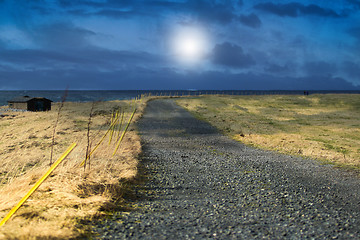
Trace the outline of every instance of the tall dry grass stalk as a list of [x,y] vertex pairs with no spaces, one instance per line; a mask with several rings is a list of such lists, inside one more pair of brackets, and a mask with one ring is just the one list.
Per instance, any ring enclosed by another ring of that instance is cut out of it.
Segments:
[[[123,183],[135,177],[137,170],[137,157],[141,150],[140,140],[132,124],[126,134],[116,156],[112,155],[115,145],[102,144],[96,145],[91,151],[91,168],[85,172],[79,166],[89,145],[87,134],[89,130],[89,110],[93,103],[74,103],[64,102],[62,107],[60,103],[55,103],[51,112],[19,112],[9,113],[3,117],[0,123],[0,135],[4,137],[0,143],[0,148],[4,150],[0,155],[0,219],[4,217],[7,213],[26,193],[43,174],[48,168],[48,160],[46,156],[52,145],[49,141],[52,137],[49,131],[53,126],[53,120],[57,117],[60,106],[61,112],[56,130],[56,142],[53,146],[53,156],[57,158],[68,147],[70,142],[77,142],[77,146],[64,162],[60,165],[7,223],[0,228],[0,239],[50,239],[54,238],[67,239],[85,234],[82,230],[76,227],[80,220],[102,216],[114,206],[115,199],[120,205],[124,191]],[[129,118],[132,113],[132,101],[112,101],[95,104],[91,116],[90,135],[90,142],[99,143],[109,129],[109,119],[113,109],[121,108],[124,112],[124,118]],[[140,117],[145,104],[138,101],[137,112],[134,116],[133,122]]]
[[95,106],[96,102],[92,102],[91,109],[90,109],[88,122],[87,129],[87,144],[85,157],[84,170],[85,172],[87,163],[89,167],[90,169],[90,163],[91,153],[90,155],[91,149],[90,132],[91,123],[92,121],[93,113]]
[[65,89],[67,90],[65,90],[61,100],[60,106],[59,106],[57,115],[56,120],[54,124],[52,136],[51,150],[50,155],[50,162],[49,166],[53,165],[52,164],[53,156],[53,151],[55,143],[55,140],[56,130],[60,117],[61,111],[63,107],[67,97],[68,93],[68,88]]
[[114,111],[112,115],[110,126],[110,130],[109,145],[111,144],[113,134],[114,130],[115,127],[118,120],[118,111]]

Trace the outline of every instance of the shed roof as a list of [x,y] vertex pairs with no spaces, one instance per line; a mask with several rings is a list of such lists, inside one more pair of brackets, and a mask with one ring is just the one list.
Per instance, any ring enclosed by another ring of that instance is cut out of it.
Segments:
[[12,102],[16,103],[15,102],[19,103],[23,102],[27,102],[34,99],[43,100],[51,101],[52,102],[50,99],[45,98],[41,97],[36,97],[24,96],[21,96],[17,97],[13,99],[8,101],[8,102]]

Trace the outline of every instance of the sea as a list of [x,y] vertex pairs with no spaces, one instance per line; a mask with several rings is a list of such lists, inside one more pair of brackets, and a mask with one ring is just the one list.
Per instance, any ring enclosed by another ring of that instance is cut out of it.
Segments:
[[339,94],[360,94],[360,90],[350,91],[339,91],[315,90],[311,91],[289,90],[202,90],[190,89],[188,90],[70,90],[66,91],[62,90],[24,90],[0,91],[0,106],[8,105],[7,101],[20,96],[43,97],[51,100],[54,102],[61,102],[66,94],[66,102],[83,102],[100,101],[123,100],[127,100],[137,98],[145,95],[160,96],[192,96],[208,94],[235,95],[293,95],[316,94],[328,94],[332,93]]

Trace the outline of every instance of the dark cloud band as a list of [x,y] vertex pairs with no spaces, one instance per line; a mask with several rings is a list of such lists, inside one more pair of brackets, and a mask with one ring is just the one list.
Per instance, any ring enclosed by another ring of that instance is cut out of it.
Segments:
[[334,10],[326,8],[323,8],[319,6],[314,4],[306,5],[296,2],[293,2],[285,4],[276,4],[269,2],[267,3],[261,3],[254,6],[254,8],[268,12],[279,16],[296,17],[304,15],[309,15],[327,17],[332,17],[336,18],[343,17],[343,16],[335,12]]

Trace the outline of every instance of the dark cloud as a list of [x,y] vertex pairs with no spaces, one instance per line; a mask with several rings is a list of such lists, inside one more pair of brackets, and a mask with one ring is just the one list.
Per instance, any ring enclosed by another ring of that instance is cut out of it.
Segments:
[[31,33],[36,42],[41,43],[42,46],[46,48],[57,49],[62,49],[83,48],[89,45],[87,38],[96,34],[95,32],[82,28],[77,27],[70,23],[66,23],[61,22],[53,24],[44,25],[37,27]]
[[152,14],[154,6],[150,6],[147,10],[145,6],[150,2],[140,4],[138,1],[129,1],[125,0],[121,1],[113,1],[109,0],[104,2],[88,1],[76,1],[62,0],[58,2],[62,8],[66,9],[69,14],[84,17],[96,16],[100,16],[119,19],[120,18],[129,18],[141,16],[147,16]]
[[249,15],[240,15],[238,18],[239,21],[243,24],[249,27],[254,28],[259,28],[261,25],[262,24],[261,21],[258,16],[253,13]]
[[337,70],[337,66],[334,64],[329,63],[322,61],[318,61],[314,62],[308,62],[304,64],[304,69],[307,74],[307,75],[314,76],[332,76],[336,74]]
[[258,9],[272,13],[280,16],[284,16],[297,17],[298,15],[298,11],[299,7],[304,6],[298,3],[281,4],[267,3],[261,3],[254,6],[257,10]]
[[329,77],[322,76],[324,77],[314,76],[309,76],[304,78],[294,79],[296,84],[293,84],[290,80],[290,86],[293,86],[295,90],[296,89],[300,89],[302,88],[308,90],[359,90],[360,88],[354,86],[354,85],[342,78],[332,77],[327,76]]
[[[324,50],[319,42],[328,39],[326,47],[335,46],[332,32],[336,31],[340,35],[335,39],[347,46],[354,39],[360,43],[360,29],[354,20],[360,6],[359,0],[348,0],[332,4],[341,5],[349,14],[348,18],[340,22],[334,18],[345,17],[340,10],[326,8],[326,2],[322,5],[310,4],[295,0],[285,1],[257,1],[255,14],[244,7],[243,0],[100,0],[75,0],[36,1],[20,0],[13,2],[9,0],[3,4],[0,18],[4,32],[0,41],[0,88],[64,89],[67,85],[79,89],[186,89],[191,88],[204,89],[264,89],[355,89],[353,85],[344,79],[332,77],[341,75],[356,82],[359,78],[360,65],[355,56],[351,59],[356,49],[349,53],[347,49],[333,48],[346,51],[339,55],[349,55],[349,61],[339,65],[331,63],[324,55],[318,55]],[[208,30],[213,42],[224,42],[215,46],[203,67],[192,72],[186,72],[187,68],[165,58],[166,47],[155,48],[166,45],[163,34],[174,20],[177,24],[184,23],[198,23]],[[294,30],[285,29],[281,26],[286,19],[278,19],[265,25],[265,19],[271,21],[271,18],[258,18],[265,12],[286,17],[319,16],[324,18],[312,18],[314,29],[307,30],[308,25],[300,19],[294,22]],[[116,40],[117,47],[124,40],[123,52],[96,47],[95,43],[105,48],[110,39]],[[129,27],[109,27],[104,25],[114,19],[128,19]],[[233,74],[234,70],[245,69],[253,74]],[[131,28],[132,24],[143,25],[144,32]],[[314,63],[304,58],[310,54],[315,59],[323,59]],[[234,26],[237,23],[255,29],[262,27],[261,31]],[[294,70],[304,78],[292,77]],[[136,52],[129,49],[130,44],[134,49],[144,49]],[[308,52],[311,46],[315,47],[312,53]],[[205,71],[214,67],[217,71]],[[313,34],[320,28],[320,34]],[[302,66],[297,63],[306,61]],[[151,51],[160,55],[147,53]],[[149,41],[144,44],[143,38]],[[81,23],[80,28],[76,22]],[[35,49],[22,49],[27,47]],[[156,42],[153,46],[149,43]]]
[[[115,18],[128,18],[133,17],[138,14],[133,11],[126,11],[118,10],[108,9],[104,9],[106,10],[102,10],[92,13],[85,14],[88,15],[96,15],[108,17]],[[145,13],[140,15],[142,15],[142,16],[146,15]]]
[[105,2],[85,1],[80,1],[60,0],[60,6],[68,9],[69,13],[82,16],[89,15],[99,15],[111,18],[118,18],[142,16],[148,16],[157,17],[161,14],[172,13],[183,13],[191,16],[200,21],[208,23],[209,22],[214,22],[224,24],[230,23],[235,18],[233,2],[230,0],[218,1],[212,0],[208,1],[202,0],[191,0],[183,2],[166,1],[162,0],[156,1],[125,1],[109,0]]
[[235,68],[245,68],[251,66],[255,64],[255,62],[252,57],[248,54],[244,53],[242,48],[236,44],[232,44],[228,42],[226,42],[221,44],[217,44],[214,48],[212,52],[212,62],[219,65]]
[[288,65],[285,65],[281,66],[283,65],[273,64],[268,64],[270,65],[266,66],[264,70],[267,72],[272,73],[278,74],[289,73],[289,72],[292,68]]
[[5,41],[4,40],[0,38],[0,50],[5,49],[7,45]]
[[177,2],[161,1],[150,1],[145,5],[141,5],[146,9],[157,7],[156,12],[162,11],[167,13],[172,12],[191,14],[195,18],[202,22],[208,23],[213,22],[224,24],[232,22],[235,17],[233,3],[231,0],[215,1],[217,0],[204,1],[206,0],[190,0],[181,3]]
[[38,14],[43,15],[51,15],[53,13],[53,9],[48,8],[43,6],[44,5],[39,5],[37,6],[32,6],[32,8],[30,8]]
[[358,0],[347,0],[347,2],[348,2],[354,6],[355,8],[360,9],[360,1]]
[[[87,0],[79,0],[75,1],[69,0],[58,0],[58,2],[61,7],[65,7],[65,8],[82,6],[95,7],[103,7],[107,5],[110,7],[113,7],[114,5],[113,1],[107,1],[103,2]],[[127,3],[128,5],[130,1],[123,0],[125,1],[118,1],[117,6],[120,4],[124,5],[125,7]]]
[[216,1],[206,1],[198,0],[196,1],[188,1],[188,2],[187,6],[188,10],[193,11],[201,20],[206,21],[215,21],[223,24],[230,23],[235,17],[234,12],[233,14],[234,9],[231,1],[227,0],[220,2],[220,3]]
[[358,40],[360,41],[360,27],[354,27],[356,28],[352,28],[348,30],[348,34],[349,34],[354,37]]
[[16,69],[47,69],[56,68],[65,70],[74,68],[81,69],[100,69],[110,71],[115,71],[119,69],[129,69],[138,66],[148,66],[146,67],[162,65],[166,65],[166,60],[158,56],[143,52],[119,51],[114,51],[96,48],[89,48],[70,51],[59,51],[51,50],[53,51],[37,50],[6,50],[2,51],[2,57],[7,61],[3,63],[11,64]]
[[302,78],[276,77],[269,75],[241,74],[233,74],[225,72],[213,71],[208,71],[200,73],[193,72],[179,73],[172,69],[148,69],[139,67],[131,70],[122,70],[109,72],[97,71],[94,69],[70,69],[66,70],[56,69],[38,71],[34,70],[18,71],[12,71],[0,70],[0,84],[2,88],[11,89],[65,89],[67,85],[72,89],[123,90],[139,89],[140,85],[142,90],[159,89],[188,89],[192,88],[210,90],[276,90],[280,89],[285,90],[325,90],[360,90],[350,83],[341,78],[321,77],[308,77]]
[[342,67],[349,76],[355,79],[360,83],[360,64],[358,64],[353,62],[347,61],[342,64]]
[[303,15],[310,15],[326,17],[343,17],[337,13],[333,10],[325,8],[323,8],[317,5],[313,4],[308,5],[306,6],[300,3],[294,2],[289,3],[285,4],[276,4],[270,2],[266,3],[261,3],[254,6],[257,9],[272,13],[279,16],[296,17]]

